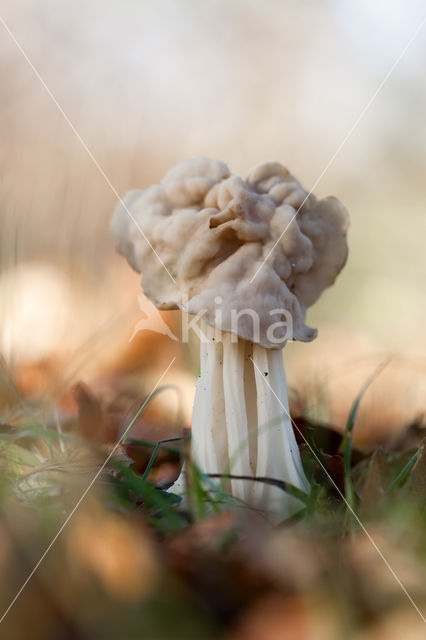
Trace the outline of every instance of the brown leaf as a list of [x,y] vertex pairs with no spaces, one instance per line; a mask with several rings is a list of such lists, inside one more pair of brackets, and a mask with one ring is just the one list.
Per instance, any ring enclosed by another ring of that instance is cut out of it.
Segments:
[[385,493],[383,487],[383,479],[385,460],[385,455],[383,449],[379,448],[374,451],[371,459],[362,489],[362,503],[364,507],[369,508],[373,507],[379,503],[382,500]]
[[105,443],[110,440],[110,429],[107,423],[99,400],[92,392],[86,384],[79,382],[74,386],[73,391],[74,397],[78,407],[78,430],[80,435],[92,441]]
[[421,444],[426,432],[426,417],[425,413],[420,413],[411,421],[403,431],[392,443],[392,449],[406,451],[412,449],[417,449]]
[[416,462],[413,467],[405,487],[406,492],[410,497],[415,499],[424,503],[426,498],[426,440],[423,440]]
[[273,594],[265,597],[256,602],[241,618],[233,631],[229,636],[230,640],[308,640],[305,609],[301,600],[295,597],[287,598],[279,594]]
[[170,566],[197,594],[221,621],[229,621],[255,598],[272,588],[272,580],[253,563],[249,561],[241,549],[239,542],[241,522],[236,513],[224,512],[192,525],[166,544],[166,553]]
[[296,595],[288,596],[278,593],[269,595],[256,601],[254,605],[240,617],[232,632],[227,636],[227,640],[335,640],[348,636],[344,631],[340,611],[324,598],[320,596],[305,598]]
[[321,460],[331,477],[341,492],[344,493],[345,489],[344,487],[345,467],[344,461],[342,456],[337,454],[333,455],[327,455],[324,451],[320,451],[321,455]]
[[315,442],[318,448],[322,449],[331,455],[337,453],[342,439],[342,435],[337,428],[331,425],[325,425],[314,423],[303,416],[297,416],[292,419],[293,425],[293,429],[297,443],[300,445],[306,443],[308,430],[309,429],[313,430]]

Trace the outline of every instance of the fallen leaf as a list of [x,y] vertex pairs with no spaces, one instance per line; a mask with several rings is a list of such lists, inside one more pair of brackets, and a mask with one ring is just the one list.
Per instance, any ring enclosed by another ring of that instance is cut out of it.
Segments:
[[406,493],[412,498],[424,504],[426,497],[426,440],[423,440],[418,456],[405,486]]
[[106,421],[101,404],[97,397],[92,393],[88,386],[79,381],[74,387],[73,391],[76,402],[78,406],[78,431],[80,435],[92,441],[103,443],[110,441],[110,428]]
[[376,506],[383,498],[385,494],[383,486],[383,480],[385,460],[385,455],[383,449],[380,448],[375,450],[371,458],[367,473],[362,489],[362,506],[368,509]]

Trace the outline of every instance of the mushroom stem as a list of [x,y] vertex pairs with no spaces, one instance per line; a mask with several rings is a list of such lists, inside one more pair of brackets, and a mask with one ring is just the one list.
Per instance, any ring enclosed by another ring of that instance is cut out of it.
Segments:
[[[258,426],[256,476],[263,477],[268,476],[286,481],[306,492],[309,490],[309,484],[304,473],[297,444],[293,430],[289,411],[285,370],[281,351],[266,349],[256,344],[253,350],[253,364],[255,372],[257,395],[257,416]],[[296,511],[300,505],[299,501],[286,494],[283,502],[283,492],[276,487],[256,482],[253,494],[253,503],[257,506],[267,505],[268,510],[278,511],[281,505],[291,511]]]
[[227,421],[225,410],[224,387],[222,375],[223,361],[223,345],[219,338],[219,332],[209,325],[205,325],[203,338],[200,343],[200,374],[197,385],[193,410],[192,431],[192,441],[191,452],[194,459],[201,466],[202,470],[208,473],[217,473],[222,466],[228,454],[228,445],[227,430],[223,428]]
[[[304,473],[290,419],[284,366],[281,351],[268,349],[244,340],[230,333],[221,331],[203,323],[200,345],[200,374],[197,384],[193,411],[191,451],[193,461],[206,473],[256,477],[268,477],[286,481],[307,492],[309,484]],[[300,501],[276,487],[260,482],[232,478],[226,487],[234,497],[251,507],[257,508],[277,517],[285,518],[301,508]],[[183,485],[182,473],[174,485],[173,490]]]
[[[225,404],[226,430],[228,438],[228,447],[229,467],[228,471],[235,475],[252,475],[249,458],[247,413],[244,398],[244,345],[242,341],[232,342],[234,336],[229,333],[223,333],[223,379]],[[231,478],[231,486],[232,494],[245,502],[249,501],[251,488],[247,482]]]

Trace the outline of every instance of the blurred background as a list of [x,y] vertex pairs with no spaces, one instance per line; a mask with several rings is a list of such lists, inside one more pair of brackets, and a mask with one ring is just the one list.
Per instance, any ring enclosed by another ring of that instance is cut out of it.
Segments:
[[[308,190],[314,185],[425,17],[423,0],[203,0],[73,0],[1,0],[0,19],[0,612],[2,616],[101,466],[140,403],[173,358],[177,358],[162,382],[172,386],[155,398],[132,429],[133,440],[116,452],[121,467],[108,465],[2,623],[4,637],[20,639],[165,638],[244,640],[391,640],[424,638],[421,619],[363,532],[353,530],[353,522],[321,475],[318,513],[273,530],[244,512],[186,514],[171,508],[173,495],[152,489],[179,473],[179,448],[163,448],[151,469],[152,444],[189,426],[198,366],[197,344],[183,345],[153,331],[142,331],[129,341],[142,312],[139,306],[140,278],[114,250],[108,227],[118,194],[159,182],[167,170],[184,158],[205,155],[222,159],[241,177],[261,161],[276,160],[287,166]],[[424,438],[426,382],[425,214],[426,192],[426,25],[420,30],[314,190],[318,196],[336,195],[351,214],[349,262],[335,284],[309,312],[308,323],[320,330],[313,344],[290,343],[284,351],[293,417],[342,430],[357,392],[377,365],[388,363],[363,397],[355,427],[354,479],[358,511],[375,541],[421,609],[426,601],[424,514],[426,475]],[[323,462],[343,491],[342,466],[333,437]],[[179,336],[180,313],[164,312],[163,318]],[[406,483],[385,500],[385,490]]]
[[[198,2],[191,0],[58,2],[53,0],[2,0],[1,11],[4,20],[58,102],[58,108],[7,31],[0,25],[0,72],[2,95],[0,110],[1,167],[0,184],[0,346],[5,366],[22,394],[51,396],[54,404],[69,386],[81,380],[97,385],[119,374],[136,372],[136,386],[149,389],[175,354],[177,358],[166,379],[179,387],[187,424],[190,416],[197,365],[196,348],[186,350],[166,337],[145,331],[129,344],[135,323],[142,317],[137,300],[140,279],[115,252],[107,226],[117,198],[64,117],[65,113],[119,195],[158,182],[172,165],[185,158],[204,155],[225,159],[233,172],[243,176],[260,161],[276,160],[286,165],[310,189],[423,19],[422,0],[343,1],[221,0]],[[315,189],[318,196],[335,195],[350,209],[350,260],[337,282],[309,313],[308,322],[320,330],[314,344],[289,344],[284,351],[293,403],[340,427],[361,384],[377,364],[390,357],[389,364],[365,396],[355,434],[361,444],[370,440],[373,411],[376,440],[414,419],[422,420],[426,383],[425,214],[426,190],[426,85],[424,81],[426,54],[426,29],[421,30]],[[175,313],[163,314],[172,327],[179,321]],[[164,400],[168,412],[176,401],[171,393]]]

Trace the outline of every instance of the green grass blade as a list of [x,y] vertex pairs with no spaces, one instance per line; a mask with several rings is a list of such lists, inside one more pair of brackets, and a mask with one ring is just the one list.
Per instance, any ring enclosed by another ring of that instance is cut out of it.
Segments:
[[306,501],[306,509],[304,514],[306,518],[310,518],[314,515],[316,508],[317,501],[319,493],[320,486],[318,483],[311,481],[311,489]]
[[407,478],[418,457],[420,449],[418,449],[406,464],[397,476],[390,485],[386,491],[387,494],[391,493],[397,488],[403,485]]
[[155,445],[152,453],[148,463],[142,477],[145,481],[154,463],[156,457],[161,446],[166,443],[178,441],[184,439],[181,435],[180,437],[175,437],[162,439],[158,441]]
[[[126,442],[130,445],[145,447],[154,449],[159,442],[139,438],[129,437]],[[178,455],[182,453],[182,448],[175,446],[167,446],[167,450],[170,452]],[[182,436],[180,436],[175,439],[178,440],[182,440]],[[164,445],[160,444],[160,448]]]
[[297,487],[285,481],[274,478],[244,475],[224,474],[207,474],[212,478],[222,478],[243,480],[248,481],[259,482],[273,486],[274,486],[291,495],[305,504],[308,502],[308,495]]
[[131,469],[120,462],[114,461],[114,465],[124,480],[127,488],[142,498],[147,509],[156,511],[167,521],[171,532],[179,531],[182,527],[182,520],[180,516],[173,506],[170,500],[165,498],[162,491],[157,489],[150,483],[137,474]]
[[345,466],[345,496],[352,509],[355,507],[355,495],[352,483],[351,474],[352,451],[353,441],[353,432],[360,404],[365,393],[373,382],[388,364],[390,360],[388,359],[379,364],[366,380],[362,386],[353,403],[349,414],[341,444],[339,450],[343,457]]

